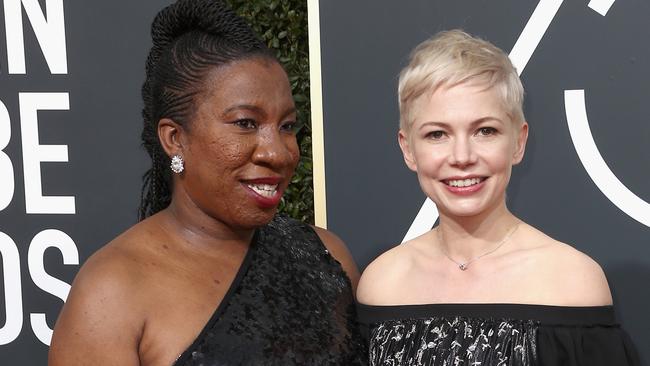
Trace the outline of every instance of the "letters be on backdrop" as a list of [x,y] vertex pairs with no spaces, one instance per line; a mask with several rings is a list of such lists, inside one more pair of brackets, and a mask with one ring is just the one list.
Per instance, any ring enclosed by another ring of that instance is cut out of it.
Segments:
[[[22,153],[23,179],[25,191],[25,211],[24,222],[28,222],[33,214],[75,214],[75,196],[44,196],[42,187],[41,162],[68,162],[68,145],[39,145],[38,122],[38,111],[50,110],[69,111],[69,94],[65,92],[18,92],[19,116],[11,116],[4,102],[0,100],[0,171],[4,173],[0,183],[0,211],[5,210],[14,199],[15,185],[18,180],[12,159],[5,151],[12,137],[11,120],[19,119]],[[67,64],[63,0],[45,0],[46,15],[37,0],[3,0],[6,32],[7,68],[8,74],[21,75],[29,79],[25,61],[25,43],[23,17],[23,8],[51,74],[67,74]],[[47,248],[56,248],[61,252],[64,265],[79,265],[78,251],[73,239],[60,229],[42,228],[29,243],[27,258],[29,277],[38,288],[64,301],[67,297],[70,285],[48,274],[43,263],[43,257]],[[20,336],[23,326],[23,309],[20,255],[17,243],[0,228],[0,252],[2,259],[6,323],[0,328],[0,345],[10,344]],[[49,345],[53,329],[48,328],[45,313],[31,313],[29,319],[33,332],[42,343]],[[39,122],[47,122],[46,118]],[[18,243],[23,246],[28,243]]]

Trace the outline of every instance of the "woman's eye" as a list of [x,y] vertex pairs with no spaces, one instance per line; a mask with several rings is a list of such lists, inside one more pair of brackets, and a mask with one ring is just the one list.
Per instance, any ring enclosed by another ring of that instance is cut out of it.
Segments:
[[234,125],[243,129],[254,129],[258,126],[257,125],[255,121],[251,119],[240,119],[233,122]]
[[445,132],[440,130],[436,130],[438,131],[432,131],[428,133],[427,133],[426,137],[430,139],[434,139],[435,140],[443,138],[445,136]]
[[294,133],[298,131],[300,128],[301,127],[300,124],[294,121],[290,121],[292,122],[286,122],[281,125],[280,128],[281,131]]
[[497,132],[495,128],[491,127],[483,127],[479,129],[477,134],[483,136],[491,136],[495,134]]

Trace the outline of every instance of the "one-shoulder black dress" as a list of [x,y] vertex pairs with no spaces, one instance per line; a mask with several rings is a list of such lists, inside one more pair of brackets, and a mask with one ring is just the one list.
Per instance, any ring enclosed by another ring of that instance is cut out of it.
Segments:
[[358,305],[360,321],[370,326],[369,364],[375,366],[384,365],[437,366],[640,366],[639,358],[629,338],[616,322],[612,306],[584,307],[574,307],[510,304],[429,304],[424,305],[375,306]]
[[310,226],[288,218],[276,217],[270,224],[257,230],[244,260],[229,290],[209,321],[195,341],[175,362],[175,366],[291,365],[367,365],[367,345],[361,336],[356,318],[356,311],[350,282],[339,263],[333,258]]

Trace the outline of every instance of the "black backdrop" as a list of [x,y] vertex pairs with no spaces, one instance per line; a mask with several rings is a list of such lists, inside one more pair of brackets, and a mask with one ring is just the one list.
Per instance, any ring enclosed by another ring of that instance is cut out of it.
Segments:
[[[510,0],[488,1],[461,0],[449,1],[419,0],[404,1],[375,0],[347,2],[320,1],[324,131],[328,228],[339,234],[347,243],[362,268],[380,253],[402,241],[424,202],[416,177],[405,166],[397,143],[398,113],[396,92],[398,73],[406,63],[410,50],[439,30],[461,28],[491,41],[509,53],[517,43],[518,49],[514,54],[526,90],[525,113],[530,126],[530,136],[524,162],[515,168],[508,192],[508,206],[523,219],[559,240],[570,243],[600,262],[608,276],[619,318],[635,341],[646,363],[650,358],[650,292],[648,283],[650,279],[650,132],[647,108],[650,91],[650,25],[650,3],[644,0],[612,1],[532,1]],[[437,216],[435,210],[424,217],[420,230],[430,227]],[[604,164],[588,149],[595,144]],[[586,110],[588,124],[579,116],[581,109]],[[582,130],[589,125],[594,142]],[[576,151],[584,151],[585,168]],[[583,90],[585,103],[581,103],[579,90]],[[572,140],[568,125],[576,129]]]

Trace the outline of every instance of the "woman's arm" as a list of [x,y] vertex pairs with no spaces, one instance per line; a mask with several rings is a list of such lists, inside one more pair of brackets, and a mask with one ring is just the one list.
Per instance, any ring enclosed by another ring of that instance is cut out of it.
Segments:
[[106,261],[100,254],[99,258],[91,257],[76,277],[66,302],[56,324],[48,357],[48,366],[79,366],[83,365],[104,366],[112,365],[129,366],[139,366],[138,346],[143,328],[143,322],[138,313],[133,294],[130,290],[132,281],[124,267],[114,260]]

